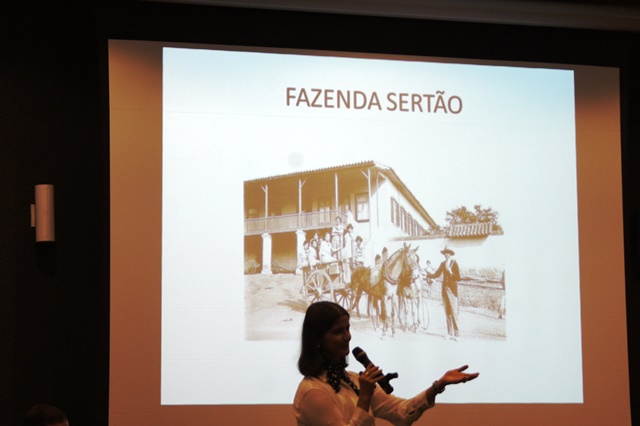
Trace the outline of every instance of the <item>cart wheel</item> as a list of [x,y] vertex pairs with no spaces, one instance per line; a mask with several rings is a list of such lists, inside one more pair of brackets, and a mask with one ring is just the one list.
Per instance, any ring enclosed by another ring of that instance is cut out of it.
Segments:
[[333,299],[333,290],[331,281],[329,275],[323,270],[314,270],[309,273],[306,282],[306,298],[309,304],[323,300],[329,300]]
[[337,290],[334,291],[334,301],[343,307],[346,311],[350,311],[354,308],[355,294],[348,287],[343,289]]

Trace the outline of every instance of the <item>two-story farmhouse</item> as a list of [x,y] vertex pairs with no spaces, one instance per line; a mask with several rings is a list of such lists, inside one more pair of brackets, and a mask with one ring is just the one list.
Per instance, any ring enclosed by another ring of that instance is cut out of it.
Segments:
[[409,236],[421,236],[435,223],[421,204],[390,167],[371,161],[244,181],[245,242],[244,247],[245,263],[260,264],[259,271],[264,274],[272,274],[272,264],[284,270],[296,270],[297,254],[302,250],[304,241],[312,238],[316,232],[321,236],[330,231],[339,216],[345,225],[352,224],[356,234],[363,238],[365,246],[365,264],[372,264],[375,256],[392,240]]

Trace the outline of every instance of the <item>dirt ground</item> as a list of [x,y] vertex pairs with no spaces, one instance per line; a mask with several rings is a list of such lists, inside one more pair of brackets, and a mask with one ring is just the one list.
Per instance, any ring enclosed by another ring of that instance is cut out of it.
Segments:
[[[302,322],[308,303],[301,294],[302,277],[291,274],[264,275],[256,274],[254,275],[245,275],[246,336],[247,340],[299,340]],[[366,316],[366,301],[363,296],[359,306],[362,317],[358,317],[354,310],[351,314],[351,327],[353,332],[387,338],[413,340],[417,335],[443,340],[446,334],[446,322],[442,302],[436,298],[427,298],[428,326],[417,330],[403,330],[396,326],[395,336],[388,332],[383,336],[380,329],[375,330],[371,319]],[[460,306],[459,316],[460,339],[506,340],[506,318],[499,318],[495,312],[482,309]]]

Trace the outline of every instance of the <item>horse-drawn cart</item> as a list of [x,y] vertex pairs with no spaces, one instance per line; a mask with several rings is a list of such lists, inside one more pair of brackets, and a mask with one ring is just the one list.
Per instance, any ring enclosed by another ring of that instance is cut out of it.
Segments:
[[354,303],[355,295],[351,288],[350,283],[345,282],[344,275],[341,262],[334,262],[326,264],[319,264],[313,269],[307,268],[303,268],[303,280],[302,293],[306,301],[310,304],[318,301],[325,300],[333,301],[339,304],[349,311],[354,307]]
[[[314,268],[303,268],[303,283],[301,292],[308,304],[323,300],[334,301],[359,317],[359,301],[362,294],[367,294],[367,313],[373,322],[374,330],[381,326],[384,332],[390,327],[393,334],[396,320],[403,330],[426,330],[429,326],[429,313],[427,303],[430,286],[422,279],[418,256],[416,255],[417,247],[413,249],[406,244],[381,263],[371,267],[359,266],[348,274],[344,273],[343,267],[349,267],[346,263],[337,261],[326,264],[319,264]],[[345,275],[349,275],[351,283],[346,281]]]

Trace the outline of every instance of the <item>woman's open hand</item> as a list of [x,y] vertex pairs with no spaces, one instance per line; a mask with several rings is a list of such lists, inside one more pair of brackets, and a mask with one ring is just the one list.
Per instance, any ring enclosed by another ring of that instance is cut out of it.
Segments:
[[443,387],[450,384],[464,383],[468,381],[473,380],[479,376],[479,373],[467,373],[463,372],[468,368],[468,365],[464,365],[461,367],[456,369],[450,370],[445,373],[440,380],[440,385]]

